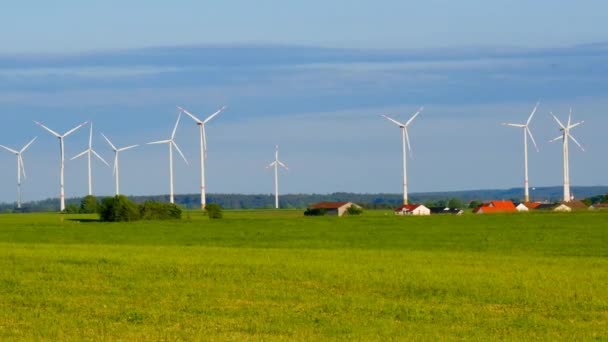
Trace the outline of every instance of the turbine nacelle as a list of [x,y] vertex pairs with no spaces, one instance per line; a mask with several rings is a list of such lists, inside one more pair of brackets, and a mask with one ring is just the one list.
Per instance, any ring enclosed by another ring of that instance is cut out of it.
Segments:
[[403,130],[403,133],[407,142],[407,147],[410,152],[411,152],[411,147],[408,130],[407,129],[421,112],[424,110],[424,107],[420,107],[418,111],[412,115],[412,116],[406,123],[402,123],[386,115],[380,115],[383,117],[392,122],[398,126]]

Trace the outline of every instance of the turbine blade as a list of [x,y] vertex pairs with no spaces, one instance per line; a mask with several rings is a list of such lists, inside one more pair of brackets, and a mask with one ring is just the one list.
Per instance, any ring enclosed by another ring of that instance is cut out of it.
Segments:
[[551,112],[550,114],[555,120],[561,128],[565,130],[565,127],[557,117]]
[[85,122],[73,128],[64,134],[63,137],[66,137],[73,133],[77,130],[79,129],[88,123],[88,121]]
[[114,163],[113,170],[113,176],[115,176],[117,171],[118,159],[118,153],[116,150],[115,153]]
[[37,138],[38,137],[34,137],[30,142],[23,147],[19,153],[22,153],[26,151],[34,142]]
[[171,143],[176,149],[180,155],[187,165],[189,165],[189,163],[179,147],[174,141],[171,141]]
[[17,154],[18,156],[19,152],[15,150],[10,148],[3,145],[0,145],[0,148],[2,148],[14,154]]
[[106,137],[102,132],[101,134],[104,138],[114,151],[118,150],[117,149],[113,144],[108,137]]
[[266,167],[267,169],[272,167],[275,166],[276,162],[277,161],[275,161],[271,163],[267,166]]
[[[411,152],[411,146],[408,132],[406,127],[403,128],[404,130],[407,143],[408,150]],[[410,156],[412,156],[412,153],[410,153]]]
[[173,141],[169,139],[167,140],[165,140],[150,142],[146,144],[152,145],[150,144],[161,144],[170,143]]
[[204,122],[199,119],[193,114],[189,112],[183,108],[179,106],[176,107],[182,112],[186,114],[192,118],[197,124],[201,124]]
[[139,146],[140,145],[132,145],[130,146],[124,147],[117,150],[119,152],[125,151]]
[[533,136],[530,129],[527,127],[525,128],[527,133],[531,139],[531,142],[532,140],[534,146],[538,153],[539,151],[539,149]]
[[409,126],[414,120],[424,109],[424,107],[422,107],[406,122],[405,126]]
[[204,158],[207,159],[207,142],[205,126],[206,125],[202,124],[203,138],[203,142]]
[[89,144],[89,148],[92,148],[93,136],[93,123],[91,120],[90,129]]
[[279,165],[286,169],[287,170],[289,170],[289,168],[283,163],[281,161],[277,161]]
[[569,126],[569,130],[570,129],[574,128],[584,123],[584,121],[579,121],[581,122],[578,122]]
[[176,132],[181,118],[181,111],[178,115],[178,117],[172,133],[171,137],[172,141],[175,137]]
[[562,135],[560,136],[559,136],[549,141],[549,142],[553,142],[563,139],[563,135]]
[[26,173],[23,159],[21,154],[19,154],[18,157],[19,160],[18,161],[21,165],[22,174],[25,180],[27,177]]
[[568,134],[569,138],[584,152],[585,150],[579,142],[570,134]]
[[502,123],[503,126],[506,126],[520,128],[524,128],[527,126],[523,124],[522,124]]
[[531,121],[537,110],[540,103],[540,100],[535,106],[528,119],[526,125],[527,126],[529,125]]
[[61,135],[52,130],[41,123],[36,121],[33,122],[35,123],[52,134],[59,138],[61,137]]
[[224,106],[218,110],[203,121],[205,124],[211,120],[216,116],[222,112],[228,107]]
[[572,107],[570,107],[570,109],[569,113],[567,126],[570,127],[571,123],[572,111]]
[[401,127],[402,127],[406,126],[402,123],[386,115],[381,115],[384,117],[388,120],[392,122]]
[[91,149],[91,152],[101,161],[106,165],[109,167],[110,165],[95,151]]
[[83,156],[87,154],[88,152],[89,154],[90,149],[88,149],[75,156],[70,159],[71,160],[73,160]]

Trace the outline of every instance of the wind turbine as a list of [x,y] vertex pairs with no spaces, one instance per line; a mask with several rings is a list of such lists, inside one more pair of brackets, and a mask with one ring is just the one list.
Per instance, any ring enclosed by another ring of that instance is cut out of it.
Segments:
[[206,193],[205,170],[205,160],[207,157],[207,145],[205,128],[205,124],[208,122],[227,108],[225,105],[204,120],[199,120],[196,116],[179,106],[177,106],[178,109],[192,118],[196,123],[199,127],[200,133],[201,175],[201,208],[205,210],[206,204]]
[[284,168],[286,170],[288,170],[288,168],[284,163],[279,160],[278,156],[279,152],[279,148],[277,144],[275,147],[275,160],[267,166],[267,168],[274,167],[275,179],[275,208],[279,210],[279,198],[278,177],[278,167],[280,166]]
[[540,102],[537,102],[528,119],[526,123],[524,124],[503,123],[503,125],[523,129],[524,139],[524,172],[525,176],[524,180],[525,198],[525,203],[530,202],[529,186],[528,167],[528,136],[529,136],[538,152],[539,150],[534,138],[529,127],[530,123],[538,108]]
[[85,122],[73,128],[66,132],[62,135],[54,131],[40,123],[41,122],[33,121],[38,125],[59,139],[60,151],[60,208],[61,212],[65,211],[65,201],[64,180],[65,158],[64,143],[64,139],[88,123],[89,122]]
[[170,203],[174,203],[174,194],[173,173],[173,149],[174,147],[184,160],[187,165],[188,162],[184,155],[177,144],[175,142],[175,135],[180,121],[181,115],[181,111],[179,114],[174,128],[170,139],[157,141],[148,143],[146,144],[167,144],[169,147],[169,160],[170,182]]
[[[422,106],[405,124],[398,121],[386,115],[381,115],[401,128],[402,137],[403,157],[403,201],[406,206],[408,203],[408,197],[407,174],[407,158],[406,154],[408,149],[411,153],[411,148],[408,131],[407,129],[417,116],[422,112],[424,108]],[[406,148],[406,141],[407,143],[407,151]]]
[[17,181],[18,195],[17,208],[21,210],[22,202],[21,179],[21,175],[25,180],[26,176],[25,169],[23,160],[22,155],[37,138],[36,136],[20,150],[18,151],[7,147],[2,145],[0,147],[17,156]]
[[92,186],[92,171],[91,164],[92,154],[96,157],[106,165],[109,166],[109,164],[92,148],[93,136],[93,124],[91,121],[90,126],[90,131],[89,144],[87,149],[79,154],[70,159],[73,160],[85,155],[88,155],[88,194],[89,196],[93,195]]
[[570,132],[570,130],[584,123],[584,121],[582,121],[572,124],[572,108],[570,108],[567,125],[563,125],[561,121],[552,113],[550,113],[558,124],[562,133],[562,135],[550,141],[553,142],[563,139],[563,158],[564,166],[563,164],[564,178],[564,194],[563,202],[570,202],[572,199],[570,188],[569,159],[569,141],[571,140],[584,152],[585,150],[578,141],[574,138]]
[[112,143],[108,137],[106,137],[102,132],[101,134],[111,147],[113,150],[115,154],[113,172],[114,178],[115,176],[115,193],[117,197],[120,194],[119,189],[119,153],[136,147],[140,145],[133,145],[125,147],[119,148],[118,148]]

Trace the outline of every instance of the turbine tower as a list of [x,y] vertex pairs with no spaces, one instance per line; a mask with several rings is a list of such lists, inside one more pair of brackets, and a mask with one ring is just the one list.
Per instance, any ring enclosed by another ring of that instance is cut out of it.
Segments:
[[[408,131],[407,129],[417,116],[423,111],[423,107],[421,107],[406,123],[402,123],[386,115],[381,115],[385,118],[399,126],[401,130],[402,136],[403,160],[403,201],[404,205],[408,205],[408,195],[407,172],[407,151],[408,149],[411,153],[411,148]],[[406,148],[406,142],[407,144],[407,149]]]
[[92,184],[92,169],[91,164],[92,154],[96,157],[106,165],[109,166],[109,164],[94,150],[92,146],[93,138],[93,124],[91,121],[90,125],[90,129],[89,144],[87,149],[79,154],[70,159],[74,160],[82,156],[87,155],[88,159],[88,195],[91,196],[93,195]]
[[204,120],[201,120],[191,113],[181,107],[177,106],[178,109],[192,118],[196,123],[199,127],[200,133],[200,147],[201,169],[201,208],[204,210],[206,206],[206,192],[205,169],[205,161],[207,157],[207,142],[206,137],[205,126],[208,122],[227,108],[228,107],[224,106],[208,117]]
[[524,184],[525,198],[524,202],[530,202],[529,186],[528,167],[528,136],[529,136],[538,152],[539,150],[534,138],[529,127],[530,123],[538,108],[540,102],[538,102],[532,111],[526,123],[524,124],[503,123],[503,125],[518,128],[523,129],[524,139]]
[[567,125],[563,125],[561,121],[552,113],[551,114],[560,127],[562,135],[550,141],[553,142],[563,139],[563,161],[564,181],[564,185],[563,202],[569,202],[574,198],[571,194],[570,187],[569,160],[569,141],[571,140],[584,152],[585,150],[578,141],[574,138],[570,132],[570,130],[584,123],[584,121],[582,121],[572,124],[572,108],[570,108],[570,112],[568,118]]
[[62,135],[56,132],[45,126],[41,122],[33,121],[38,125],[59,139],[60,151],[60,210],[61,212],[65,211],[65,199],[64,178],[65,160],[64,139],[88,123],[89,122],[85,122],[73,128],[66,132]]
[[279,148],[277,144],[275,147],[275,160],[267,166],[267,168],[274,167],[275,181],[275,208],[279,210],[279,197],[278,176],[278,167],[280,166],[284,168],[286,170],[288,170],[288,168],[284,163],[280,161],[278,156],[279,152]]
[[170,176],[169,174],[170,180],[170,203],[174,203],[174,193],[173,172],[173,148],[175,148],[180,155],[182,157],[186,164],[188,164],[188,162],[184,155],[178,146],[175,141],[175,135],[180,121],[181,115],[181,111],[179,114],[170,139],[157,141],[148,143],[149,144],[167,144],[169,147],[169,166]]
[[136,147],[140,145],[133,145],[125,147],[119,148],[118,148],[112,143],[108,137],[106,137],[102,132],[101,134],[108,143],[114,152],[115,154],[113,172],[113,174],[115,178],[115,193],[117,197],[120,193],[119,186],[119,153]]
[[17,208],[21,210],[22,204],[21,177],[26,178],[26,174],[23,160],[22,155],[37,138],[36,136],[20,150],[18,151],[7,147],[2,145],[0,147],[6,150],[11,153],[15,154],[17,158],[17,185],[18,195]]

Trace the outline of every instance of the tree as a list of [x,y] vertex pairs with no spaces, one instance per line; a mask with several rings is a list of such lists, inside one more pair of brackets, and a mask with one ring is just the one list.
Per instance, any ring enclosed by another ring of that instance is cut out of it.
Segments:
[[137,205],[123,195],[118,195],[114,197],[108,197],[103,199],[100,208],[100,217],[102,221],[109,222],[130,221],[134,221],[140,219],[140,211]]
[[169,203],[164,203],[153,201],[147,201],[139,207],[141,219],[148,220],[160,220],[177,219],[181,219],[182,213],[182,209],[175,204]]
[[221,206],[215,203],[211,203],[206,205],[205,209],[207,214],[210,219],[219,219],[223,218],[223,210]]
[[363,212],[364,211],[360,208],[356,206],[352,205],[347,210],[347,215],[354,215],[352,216],[361,215]]
[[458,209],[464,208],[464,203],[459,199],[455,198],[451,198],[448,202],[447,207],[452,208],[460,208]]
[[95,196],[89,195],[83,198],[81,202],[80,209],[80,213],[83,213],[88,214],[97,213],[99,209],[99,202],[98,200]]
[[476,200],[474,200],[469,203],[469,208],[473,209],[479,207],[482,203],[483,202]]
[[80,210],[78,206],[77,205],[72,203],[68,203],[64,211],[65,214],[75,214],[79,213]]

